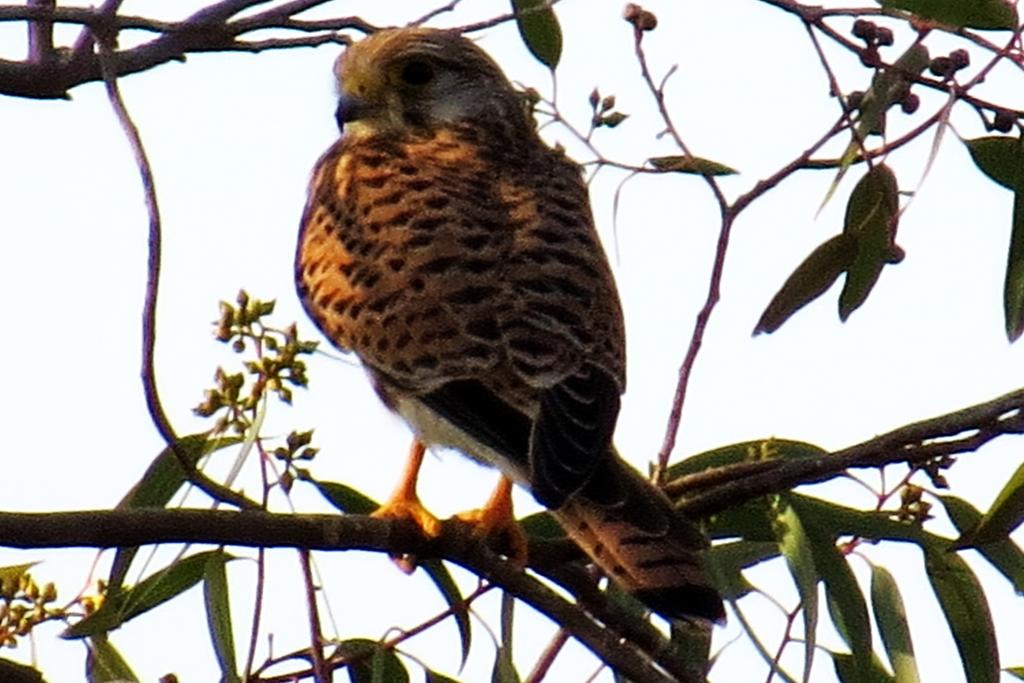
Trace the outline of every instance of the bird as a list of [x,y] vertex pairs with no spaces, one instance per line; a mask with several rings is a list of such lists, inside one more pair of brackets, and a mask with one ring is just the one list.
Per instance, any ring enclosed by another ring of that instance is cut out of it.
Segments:
[[705,570],[706,539],[697,526],[676,511],[667,497],[619,456],[611,443],[626,382],[623,314],[609,263],[596,230],[581,166],[542,140],[528,103],[485,50],[455,30],[407,27],[379,30],[345,48],[336,64],[340,137],[315,164],[301,221],[295,263],[297,290],[306,312],[334,347],[357,354],[382,402],[410,425],[415,437],[404,477],[378,516],[412,519],[428,536],[440,533],[440,523],[417,499],[416,482],[425,447],[448,447],[499,470],[502,477],[487,505],[465,516],[489,532],[513,526],[511,500],[513,482],[528,490],[604,573],[656,613],[670,619],[723,620],[723,605]]

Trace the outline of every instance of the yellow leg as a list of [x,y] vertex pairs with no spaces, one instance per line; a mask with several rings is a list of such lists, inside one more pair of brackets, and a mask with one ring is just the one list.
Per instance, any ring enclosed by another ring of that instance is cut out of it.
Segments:
[[389,519],[407,519],[413,522],[431,539],[441,534],[441,522],[422,505],[416,492],[417,480],[425,451],[424,445],[418,440],[414,439],[404,471],[391,497],[371,515],[375,517]]
[[477,509],[459,513],[456,518],[473,526],[476,534],[493,541],[499,551],[506,555],[510,561],[525,566],[527,558],[527,538],[514,517],[511,493],[513,484],[507,477],[502,476],[484,507]]

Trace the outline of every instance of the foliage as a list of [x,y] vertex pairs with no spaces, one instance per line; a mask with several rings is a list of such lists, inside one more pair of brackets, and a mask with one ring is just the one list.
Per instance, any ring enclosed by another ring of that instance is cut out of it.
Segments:
[[[1024,432],[1024,402],[1019,392],[899,430],[835,453],[805,442],[771,438],[728,445],[670,464],[689,377],[715,304],[735,217],[788,177],[801,171],[828,172],[834,180],[824,203],[833,201],[847,176],[855,177],[840,230],[809,252],[770,299],[753,332],[772,334],[843,277],[837,312],[841,322],[868,304],[876,285],[906,255],[896,241],[901,216],[913,198],[888,155],[906,145],[930,145],[930,164],[949,135],[953,110],[974,110],[991,135],[961,140],[980,173],[1015,195],[1002,303],[1007,337],[1013,342],[1024,332],[1024,111],[976,96],[976,89],[999,64],[1024,69],[1020,17],[1002,0],[981,2],[882,0],[875,6],[832,10],[788,0],[762,0],[804,25],[838,104],[835,121],[809,148],[743,193],[729,200],[719,181],[737,169],[693,154],[664,97],[673,71],[656,80],[643,47],[647,34],[659,29],[656,15],[634,4],[625,7],[640,73],[676,153],[639,160],[617,160],[603,154],[595,141],[597,131],[613,134],[629,115],[618,110],[615,95],[592,91],[587,123],[577,127],[553,99],[527,93],[541,121],[558,123],[593,154],[592,165],[642,175],[685,174],[706,183],[723,216],[707,299],[684,361],[664,447],[654,473],[683,511],[701,519],[714,545],[708,554],[711,575],[773,678],[791,681],[809,678],[823,622],[833,625],[847,648],[825,651],[841,681],[919,681],[918,659],[900,589],[887,567],[871,563],[861,551],[868,543],[913,546],[957,647],[965,678],[973,682],[997,681],[1007,658],[1000,655],[986,591],[960,552],[973,547],[1020,592],[1024,589],[1024,554],[1008,535],[1024,521],[1024,474],[1018,469],[985,512],[942,490],[955,457],[1002,435]],[[299,549],[312,624],[309,649],[257,657],[262,571],[250,633],[242,635],[232,611],[232,566],[246,543],[210,532],[208,550],[187,549],[130,586],[125,579],[139,566],[137,547],[123,544],[98,591],[57,607],[57,588],[35,585],[28,564],[0,568],[0,647],[14,645],[45,621],[65,624],[64,637],[86,642],[90,681],[137,680],[129,660],[110,643],[110,632],[202,585],[210,641],[225,681],[328,680],[343,668],[352,681],[455,681],[402,650],[405,640],[448,619],[456,625],[461,662],[478,643],[470,616],[474,601],[497,587],[505,591],[498,634],[493,634],[493,681],[522,681],[513,659],[518,598],[555,620],[560,627],[528,680],[540,681],[571,636],[584,642],[623,680],[699,680],[728,650],[709,652],[707,631],[684,623],[665,630],[634,599],[603,586],[545,513],[523,520],[531,542],[528,574],[504,561],[452,522],[436,543],[388,527],[380,546],[429,578],[446,608],[428,620],[381,638],[322,636],[312,553]],[[219,368],[195,414],[211,421],[208,430],[170,440],[118,505],[120,511],[164,514],[139,518],[141,527],[160,519],[174,532],[176,497],[216,460],[234,452],[234,463],[218,483],[231,491],[244,467],[259,472],[261,486],[257,500],[242,499],[243,507],[267,513],[272,494],[292,495],[299,486],[315,492],[351,520],[373,513],[378,503],[348,484],[318,478],[313,429],[295,429],[278,438],[263,432],[268,411],[289,404],[308,380],[304,357],[316,352],[316,342],[301,340],[296,325],[273,326],[274,302],[253,299],[243,290],[232,303],[222,302],[214,337],[245,359],[236,371]],[[144,70],[195,51],[280,49],[346,41],[341,31],[371,31],[374,27],[353,16],[303,23],[283,5],[239,17],[236,5],[222,1],[176,25],[100,10],[46,7],[45,2],[18,9],[38,41],[22,72],[0,64],[0,93],[53,99],[86,82]],[[509,15],[468,30],[514,20],[529,52],[555,74],[565,38],[554,7],[534,0],[512,0]],[[897,481],[861,482],[874,496],[872,509],[855,509],[793,489],[850,474],[852,468],[882,469],[895,463],[902,467]],[[787,607],[751,580],[752,568],[773,561],[786,565],[799,600]],[[46,30],[53,20],[83,25],[84,49],[61,60]],[[773,602],[786,619],[783,633],[767,633],[748,620],[745,606],[757,596]],[[863,90],[843,90],[837,80],[831,50],[853,54],[864,67]],[[155,41],[118,49],[117,32],[129,28],[156,33]],[[947,538],[927,528],[940,509],[956,525],[960,538]],[[451,561],[472,570],[481,583],[467,592],[452,578]],[[246,34],[269,28],[302,34],[252,42]],[[931,112],[921,110],[923,91],[941,93],[946,103]],[[931,40],[940,35],[964,45],[933,56]],[[782,665],[785,650],[802,647],[798,673]],[[907,133],[890,137],[896,118],[912,122]],[[835,159],[817,156],[829,142],[843,150]],[[263,568],[266,542],[248,556]],[[549,589],[553,584],[574,597],[574,605]],[[868,567],[869,583],[857,579],[857,564]],[[296,513],[295,525],[318,521]],[[148,397],[159,405],[154,386],[147,384]]]

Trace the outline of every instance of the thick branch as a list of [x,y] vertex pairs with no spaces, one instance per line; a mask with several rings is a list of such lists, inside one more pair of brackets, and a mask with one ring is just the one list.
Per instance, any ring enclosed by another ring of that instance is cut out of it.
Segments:
[[998,436],[1024,433],[1024,388],[984,403],[901,427],[878,437],[819,458],[765,460],[733,464],[677,478],[666,485],[666,491],[673,497],[684,497],[679,507],[692,517],[704,517],[762,495],[789,490],[800,485],[815,483],[836,477],[851,468],[879,467],[896,463],[921,465],[937,459],[975,450]]
[[[442,558],[456,563],[528,604],[562,626],[608,664],[630,679],[663,683],[683,683],[699,680],[676,670],[669,674],[657,664],[657,653],[649,654],[622,637],[622,633],[645,631],[639,623],[625,625],[602,623],[533,577],[488,550],[459,522],[447,522],[440,537],[428,540],[411,524],[357,515],[297,515],[247,511],[138,509],[45,513],[20,513],[0,512],[0,546],[23,548],[91,547],[107,548],[178,542],[257,547],[285,547],[318,550],[362,550]],[[624,613],[618,614],[623,619],[632,618]]]
[[[344,44],[349,40],[336,32],[347,29],[368,33],[376,28],[358,17],[343,17],[315,22],[303,22],[292,18],[296,14],[326,2],[322,0],[292,2],[254,16],[232,19],[235,15],[264,0],[225,0],[202,9],[181,22],[167,22],[142,17],[111,14],[106,7],[92,8],[29,6],[0,6],[0,21],[33,21],[40,26],[55,23],[80,24],[92,34],[108,36],[109,43],[123,30],[133,29],[158,33],[159,37],[136,47],[115,52],[110,59],[115,76],[137,73],[171,61],[183,61],[188,54],[215,51],[261,51],[269,49],[319,45],[328,42]],[[0,94],[42,99],[67,98],[69,89],[84,83],[102,80],[100,62],[90,40],[83,40],[80,49],[70,51],[62,49],[65,57],[37,62],[0,60]],[[242,36],[254,31],[282,28],[303,33],[301,37],[245,41]]]
[[[577,595],[582,607],[565,601],[537,579],[502,560],[468,534],[459,522],[447,522],[440,537],[428,540],[407,524],[357,515],[297,515],[247,511],[141,509],[51,513],[0,513],[0,546],[24,548],[85,547],[106,548],[177,542],[259,547],[294,547],[318,550],[362,550],[442,558],[461,565],[537,609],[568,630],[607,663],[637,681],[696,680],[674,656],[664,640],[650,625],[611,604],[589,579],[565,563],[574,553],[565,543],[542,543],[530,547],[531,566]],[[828,479],[854,467],[877,467],[899,462],[917,465],[976,449],[999,435],[1024,433],[1024,388],[983,403],[896,429],[886,434],[820,458],[784,459],[744,462],[678,478],[667,485],[670,495],[685,497],[679,507],[691,516],[705,516],[758,496]]]
[[[299,19],[296,15],[325,4],[328,0],[292,0],[246,16],[237,15],[268,0],[221,0],[180,21],[165,21],[139,16],[116,14],[120,2],[108,2],[98,8],[52,6],[47,0],[37,0],[38,5],[0,6],[0,22],[26,21],[33,30],[33,56],[24,61],[0,60],[0,94],[39,99],[69,98],[68,91],[81,84],[101,80],[101,68],[94,46],[93,36],[103,35],[113,45],[122,31],[136,31],[157,34],[156,38],[135,47],[114,52],[110,59],[114,75],[118,77],[144,71],[171,61],[184,61],[188,54],[235,51],[252,52],[299,47],[314,47],[327,43],[348,44],[351,39],[340,32],[350,30],[366,34],[378,28],[356,15],[312,20]],[[73,48],[55,48],[47,42],[48,31],[56,23],[81,25],[84,30]],[[477,31],[515,19],[514,12],[461,28],[464,32]],[[277,33],[272,38],[245,39],[250,33],[271,30]],[[551,0],[534,12],[555,4]],[[50,55],[49,59],[35,59],[43,53]],[[281,35],[288,32],[300,35]]]

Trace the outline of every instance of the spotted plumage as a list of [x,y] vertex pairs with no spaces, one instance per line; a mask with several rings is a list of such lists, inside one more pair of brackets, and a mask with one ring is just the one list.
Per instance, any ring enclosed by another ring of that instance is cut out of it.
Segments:
[[316,164],[300,233],[295,272],[300,296],[311,317],[334,344],[361,357],[382,400],[409,422],[422,442],[450,446],[497,467],[547,505],[598,565],[664,615],[720,618],[721,602],[702,574],[702,535],[673,511],[665,497],[614,454],[611,442],[625,380],[623,320],[611,272],[596,233],[579,167],[540,139],[521,99],[492,60],[470,41],[452,32],[424,29],[395,29],[378,32],[347,49],[337,65],[340,89],[338,116],[344,134]]

